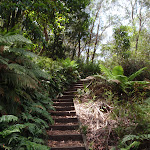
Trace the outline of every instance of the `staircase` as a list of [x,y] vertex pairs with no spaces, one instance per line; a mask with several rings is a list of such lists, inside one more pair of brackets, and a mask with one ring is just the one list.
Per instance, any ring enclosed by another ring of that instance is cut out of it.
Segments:
[[51,115],[55,122],[53,126],[52,124],[47,132],[49,136],[48,146],[51,147],[51,150],[88,150],[87,146],[86,148],[85,140],[84,136],[80,133],[79,127],[79,123],[75,110],[73,99],[75,94],[79,88],[83,88],[83,83],[88,81],[84,79],[85,80],[81,80],[74,84],[65,92],[64,92],[63,96],[56,99],[53,99],[53,103],[55,108],[55,111],[50,111]]

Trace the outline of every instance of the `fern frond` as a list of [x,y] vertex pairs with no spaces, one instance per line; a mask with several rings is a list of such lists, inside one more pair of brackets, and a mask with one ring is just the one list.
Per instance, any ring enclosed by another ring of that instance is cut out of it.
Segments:
[[10,60],[1,56],[0,57],[0,64],[3,64],[8,65],[8,62]]
[[133,141],[135,139],[140,139],[140,137],[135,135],[126,135],[122,140],[121,144],[122,142],[122,144],[126,144],[126,142],[132,140]]
[[44,145],[29,141],[27,138],[22,137],[21,144],[20,142],[20,147],[25,147],[26,150],[50,150],[50,148]]
[[143,141],[144,140],[150,140],[150,134],[145,134],[141,135],[127,135],[123,138],[121,143],[124,144],[126,144],[127,141],[139,140]]
[[132,75],[128,77],[128,80],[131,81],[136,77],[142,73],[143,71],[147,69],[147,67],[143,67],[145,68],[142,68],[136,72],[132,74]]
[[8,122],[6,123],[8,123],[12,121],[15,122],[13,121],[18,121],[18,117],[17,117],[13,115],[2,115],[4,116],[0,117],[0,123]]
[[19,65],[19,64],[12,63],[8,65],[8,67],[9,69],[14,71],[15,73],[20,74],[27,75],[31,77],[33,79],[37,81],[38,81],[38,80],[35,75],[32,71],[33,70],[28,69],[24,66]]
[[119,75],[123,75],[124,74],[124,70],[123,70],[122,66],[115,66],[112,71],[112,74],[115,76]]
[[48,128],[48,126],[47,122],[39,118],[34,118],[34,120],[33,121],[37,124],[44,126],[46,128]]
[[47,112],[46,108],[41,105],[35,104],[31,107],[29,108],[33,111],[31,112],[34,113],[37,115],[42,116],[46,119],[48,120],[48,123],[49,121],[52,125],[54,122],[48,111]]
[[15,124],[17,125],[13,125],[7,128],[0,132],[0,135],[4,138],[9,135],[13,133],[20,132],[22,131],[20,130],[26,127],[26,125],[22,124]]
[[9,145],[14,141],[19,141],[19,139],[20,135],[17,133],[13,133],[8,141],[8,145]]
[[137,150],[139,146],[141,143],[142,142],[136,141],[133,142],[128,146],[125,148],[120,149],[123,150],[129,150],[133,149]]
[[4,72],[2,76],[2,80],[6,82],[5,83],[9,85],[9,84],[15,86],[13,87],[21,88],[25,88],[23,89],[29,88],[34,89],[38,87],[37,82],[29,76],[25,74],[26,75],[22,74],[18,74],[11,72]]
[[46,142],[42,139],[38,138],[33,138],[33,142],[40,144],[44,144]]
[[39,128],[38,127],[35,123],[25,123],[25,124],[28,128],[29,132],[33,135],[37,135],[36,134]]
[[113,79],[113,76],[111,71],[103,65],[101,64],[100,63],[100,68],[103,73],[109,78],[107,79]]
[[12,52],[17,53],[23,56],[27,56],[33,58],[38,57],[35,53],[28,51],[23,48],[11,48],[7,50],[10,52]]
[[22,113],[22,115],[21,115],[23,120],[29,121],[30,120],[34,120],[33,116],[29,113]]
[[8,67],[9,69],[14,71],[14,72],[18,74],[25,75],[26,74],[26,70],[25,67],[24,67],[20,65],[15,63],[12,63],[8,65]]
[[23,36],[19,34],[14,34],[16,35],[6,35],[4,36],[0,35],[0,43],[4,45],[15,43],[20,43],[21,42],[22,43],[31,44],[32,42]]
[[104,76],[100,75],[95,75],[93,76],[97,79],[100,79],[107,80]]

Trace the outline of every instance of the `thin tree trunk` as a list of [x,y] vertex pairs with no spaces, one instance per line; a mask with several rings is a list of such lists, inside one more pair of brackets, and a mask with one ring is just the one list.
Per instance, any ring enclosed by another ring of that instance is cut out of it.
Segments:
[[[48,42],[49,38],[48,37],[47,29],[47,25],[44,25],[44,29],[43,32],[45,37],[45,41]],[[43,47],[39,53],[38,55],[42,55],[46,49],[46,47],[44,43],[43,42]]]
[[48,42],[49,38],[48,37],[47,28],[47,24],[46,26],[45,24],[44,29],[45,40]]
[[80,36],[78,41],[79,45],[78,54],[78,60],[80,58],[81,52],[81,43]]
[[98,10],[95,17],[95,20],[92,25],[90,32],[90,36],[88,45],[90,46],[88,46],[87,55],[86,62],[89,63],[89,58],[90,54],[89,56],[90,50],[91,41],[92,39],[92,35],[95,23],[96,20],[98,15],[101,8],[101,5],[103,1],[102,1]]
[[11,22],[11,27],[12,29],[15,25],[15,17],[16,13],[14,12],[16,11],[15,9],[12,13]]
[[99,19],[99,23],[97,27],[96,42],[95,40],[94,51],[92,57],[92,63],[93,63],[96,51],[96,49],[98,41],[98,37],[100,25],[100,16]]
[[4,46],[0,46],[0,54],[3,54],[4,50]]
[[144,23],[144,21],[142,25],[142,21],[142,11],[141,13],[142,9],[142,5],[141,3],[141,8],[140,9],[138,19],[139,17],[139,29],[138,34],[136,38],[136,49],[135,50],[137,54],[138,48],[139,39],[142,28],[142,27]]

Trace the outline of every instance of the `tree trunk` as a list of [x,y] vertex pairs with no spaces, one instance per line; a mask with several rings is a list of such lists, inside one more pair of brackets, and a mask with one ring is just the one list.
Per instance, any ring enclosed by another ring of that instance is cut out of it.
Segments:
[[139,39],[142,28],[142,27],[144,23],[144,21],[142,25],[142,4],[140,9],[138,19],[139,17],[139,29],[138,34],[136,38],[136,49],[135,50],[137,54],[138,48]]
[[78,60],[80,58],[81,52],[81,44],[80,35],[78,41],[79,42],[79,46],[78,55]]
[[96,42],[95,40],[94,51],[92,57],[92,64],[93,62],[95,57],[96,49],[98,41],[98,37],[100,25],[100,16],[99,19],[99,23],[97,27]]
[[12,13],[11,20],[11,27],[12,29],[15,25],[15,17],[16,13],[14,12],[16,11],[15,9]]
[[[49,38],[48,37],[47,29],[47,25],[44,25],[44,29],[43,32],[45,37],[45,41],[48,42]],[[46,49],[45,43],[43,43],[43,47],[39,53],[38,55],[42,55]]]
[[0,46],[0,54],[3,54],[4,50],[4,46]]
[[92,35],[95,23],[96,20],[98,15],[101,8],[101,5],[103,1],[102,1],[98,10],[97,11],[95,18],[95,20],[92,25],[90,33],[89,44],[88,42],[89,47],[88,45],[87,55],[86,62],[89,63],[89,59],[90,47],[91,42],[92,38]]
[[45,24],[44,29],[45,40],[48,42],[49,38],[48,37],[47,28],[47,24],[46,26]]

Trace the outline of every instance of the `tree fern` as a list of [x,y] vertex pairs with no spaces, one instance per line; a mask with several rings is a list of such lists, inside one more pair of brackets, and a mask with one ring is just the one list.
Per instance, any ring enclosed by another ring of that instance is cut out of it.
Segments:
[[30,57],[35,59],[35,57],[38,57],[36,54],[30,51],[28,51],[24,48],[9,48],[8,50],[9,52],[13,52],[21,55],[21,56],[25,56]]
[[13,85],[14,87],[23,88],[25,89],[28,88],[34,89],[38,87],[37,82],[29,76],[27,74],[23,75],[24,74],[18,74],[11,72],[5,72],[1,75],[0,75],[2,80],[6,82],[5,83],[9,85]]
[[24,36],[17,34],[13,35],[3,35],[5,36],[0,35],[0,44],[3,45],[9,45],[13,43],[17,43],[15,42],[19,43],[18,42],[24,43],[31,44],[31,41],[24,37]]

